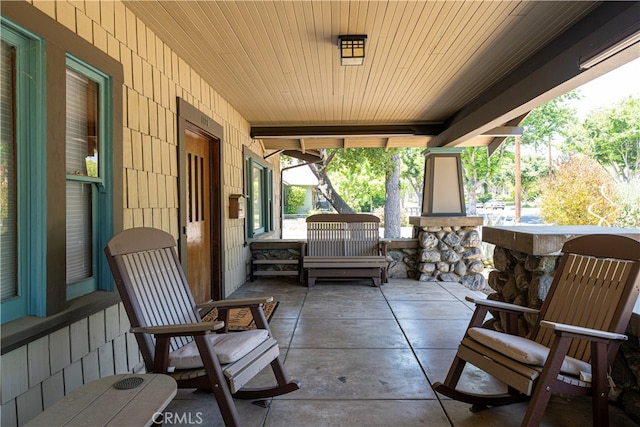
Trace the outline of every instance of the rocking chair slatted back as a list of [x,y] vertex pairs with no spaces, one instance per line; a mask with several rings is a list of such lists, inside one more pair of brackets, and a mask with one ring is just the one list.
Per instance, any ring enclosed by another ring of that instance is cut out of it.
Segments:
[[[631,310],[624,311],[618,301],[635,301],[639,290],[628,277],[638,268],[638,262],[631,260],[604,258],[588,255],[569,253],[563,259],[558,269],[558,273],[541,309],[540,319],[559,323],[619,333],[624,333],[630,317]],[[588,362],[591,357],[591,346],[588,341],[575,339],[568,352],[569,356]],[[533,340],[550,348],[555,335],[552,329],[542,328],[538,322],[532,333]],[[568,249],[579,251],[580,239],[571,246],[571,242]],[[612,345],[611,351],[615,347],[614,354],[618,346]]]
[[[131,327],[170,325],[201,322],[201,320],[196,308],[178,259],[174,250],[175,242],[170,235],[149,233],[144,242],[133,242],[128,234],[117,234],[106,247],[109,262],[114,264],[113,272],[118,290],[130,316]],[[155,342],[150,334],[136,334],[139,346],[148,369],[152,366],[155,349]],[[172,337],[170,347],[172,351],[182,347],[193,340],[191,336]]]
[[[138,314],[140,326],[150,326],[171,325],[201,322],[200,317],[197,313],[191,296],[182,285],[184,281],[180,277],[181,273],[177,266],[178,261],[175,259],[173,250],[165,248],[121,256],[125,268],[131,281],[131,290],[141,305]],[[192,341],[192,337],[174,337],[171,341],[171,351],[175,350]]]
[[[563,286],[554,286],[552,294],[548,295],[541,311],[541,319],[571,325],[620,333],[624,333],[628,320],[621,319],[617,303],[627,297],[633,288],[627,279],[633,267],[633,262],[608,259],[598,259],[591,257],[571,254],[567,257],[565,266],[558,269],[564,273],[557,280]],[[591,357],[591,346],[589,342],[584,340],[574,340],[569,350],[568,356],[588,362]],[[555,335],[552,329],[536,327],[534,334],[534,340],[550,348]]]

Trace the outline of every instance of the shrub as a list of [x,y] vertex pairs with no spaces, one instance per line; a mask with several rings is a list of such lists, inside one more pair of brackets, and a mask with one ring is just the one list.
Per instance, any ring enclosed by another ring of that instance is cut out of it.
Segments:
[[292,186],[287,188],[286,196],[285,209],[287,214],[296,214],[300,208],[304,207],[306,196],[306,189],[302,187]]
[[619,210],[615,204],[610,201],[616,199],[613,181],[599,163],[592,159],[585,157],[576,157],[558,166],[553,176],[542,180],[541,184],[540,207],[540,214],[546,223],[561,225],[610,225],[615,221],[615,216]]
[[640,228],[640,178],[630,182],[618,184],[617,188],[618,196],[617,202],[620,207],[620,213],[614,224],[616,226],[630,228]]

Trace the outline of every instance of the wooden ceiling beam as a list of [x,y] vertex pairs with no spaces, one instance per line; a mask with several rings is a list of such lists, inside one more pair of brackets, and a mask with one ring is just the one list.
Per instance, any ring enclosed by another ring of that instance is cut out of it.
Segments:
[[485,132],[479,136],[500,137],[507,137],[519,135],[522,135],[523,131],[523,126],[500,126]]
[[250,134],[252,138],[268,139],[271,138],[294,138],[296,139],[326,137],[337,138],[360,137],[409,136],[431,136],[440,134],[444,129],[443,123],[424,123],[422,124],[386,125],[376,125],[362,126],[348,125],[326,126],[284,126],[252,127]]
[[489,131],[563,94],[640,56],[640,48],[637,44],[614,56],[586,70],[580,70],[579,61],[593,51],[610,45],[613,40],[619,40],[640,24],[640,2],[603,2],[602,4],[490,88],[449,119],[447,128],[429,142],[428,147],[456,146],[474,137]]
[[311,163],[317,162],[321,159],[320,154],[314,154],[310,152],[305,153],[295,150],[283,150],[282,154],[302,160],[306,162],[313,162]]
[[[489,143],[487,147],[488,151],[488,155],[491,156],[510,135],[505,136],[497,136]],[[522,122],[527,116],[531,112],[527,112],[513,119],[504,125],[510,127],[518,127],[523,128],[519,126],[515,126],[522,123]],[[521,130],[518,135],[522,134]]]

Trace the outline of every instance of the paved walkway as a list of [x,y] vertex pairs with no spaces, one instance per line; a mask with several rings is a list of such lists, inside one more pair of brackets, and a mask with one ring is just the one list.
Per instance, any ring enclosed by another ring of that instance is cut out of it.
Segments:
[[[519,426],[527,403],[495,408],[472,414],[468,405],[443,398],[432,391],[430,383],[443,380],[472,313],[472,307],[464,299],[465,295],[485,296],[481,293],[468,290],[462,284],[395,279],[379,288],[372,287],[368,281],[320,282],[310,289],[292,280],[268,279],[246,284],[234,293],[234,297],[273,295],[280,303],[271,321],[272,329],[281,346],[281,354],[290,377],[302,382],[301,390],[273,399],[268,410],[246,401],[235,400],[243,423],[246,427],[357,426]],[[219,412],[211,394],[180,389],[176,398],[167,409],[173,416],[174,425],[223,425]],[[591,426],[591,400],[554,398],[545,415],[543,426]],[[468,390],[500,390],[502,386],[476,369],[467,369],[462,378]],[[611,406],[611,425],[623,427],[635,425],[617,408]],[[255,380],[255,385],[271,382],[271,375],[262,372]]]

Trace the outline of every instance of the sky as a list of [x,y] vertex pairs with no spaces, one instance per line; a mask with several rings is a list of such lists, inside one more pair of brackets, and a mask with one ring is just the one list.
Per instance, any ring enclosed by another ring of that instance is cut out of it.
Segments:
[[640,57],[580,87],[582,99],[574,101],[572,105],[577,111],[578,117],[582,119],[590,112],[600,107],[610,106],[627,97],[633,95],[640,98]]

